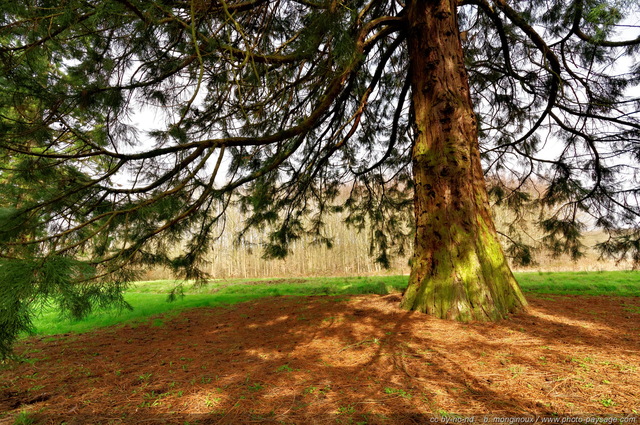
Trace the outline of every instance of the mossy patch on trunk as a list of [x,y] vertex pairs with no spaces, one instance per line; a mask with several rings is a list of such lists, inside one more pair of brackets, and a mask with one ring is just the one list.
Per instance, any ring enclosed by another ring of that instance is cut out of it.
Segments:
[[476,117],[473,111],[455,13],[443,14],[442,10],[456,10],[453,0],[428,1],[418,0],[410,4],[407,17],[409,23],[408,38],[413,107],[416,133],[412,154],[415,192],[416,233],[410,280],[401,303],[402,308],[428,313],[439,317],[464,321],[473,320],[498,320],[525,306],[526,301],[507,263],[493,223],[480,160]]

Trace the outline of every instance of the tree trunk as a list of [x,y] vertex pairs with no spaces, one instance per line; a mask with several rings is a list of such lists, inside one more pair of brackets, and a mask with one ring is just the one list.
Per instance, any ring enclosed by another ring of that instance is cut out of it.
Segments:
[[409,284],[401,303],[402,308],[428,313],[441,318],[461,320],[497,320],[527,305],[508,265],[498,239],[491,215],[480,159],[476,118],[472,106],[458,27],[455,0],[411,0],[408,11],[409,31],[408,37],[413,110],[417,134],[412,153],[415,193],[416,232],[414,254]]

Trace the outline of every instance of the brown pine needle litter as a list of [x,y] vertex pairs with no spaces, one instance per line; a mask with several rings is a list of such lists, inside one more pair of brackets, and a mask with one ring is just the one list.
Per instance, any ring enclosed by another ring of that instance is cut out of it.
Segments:
[[525,423],[541,419],[569,423],[640,423],[640,298],[577,296],[528,296],[531,305],[529,310],[497,323],[456,323],[398,309],[399,294],[354,296],[282,297],[257,300],[224,308],[199,308],[163,318],[163,325],[142,324],[114,326],[87,333],[25,339],[16,349],[24,360],[6,362],[0,370],[0,424],[12,424],[24,419],[33,423],[202,423],[350,423],[354,424],[435,423]]

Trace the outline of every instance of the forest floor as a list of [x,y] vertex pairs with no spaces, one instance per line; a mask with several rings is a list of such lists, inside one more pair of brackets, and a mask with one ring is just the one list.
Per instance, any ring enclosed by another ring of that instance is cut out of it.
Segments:
[[200,308],[153,317],[147,321],[103,328],[88,333],[29,338],[18,343],[17,353],[23,356],[22,362],[10,361],[0,367],[0,424],[38,423],[181,424],[237,423],[350,424],[491,423],[544,423],[640,423],[640,297],[612,297],[529,295],[530,309],[498,323],[456,323],[398,309],[399,294],[385,295],[289,297],[267,298],[226,307]]

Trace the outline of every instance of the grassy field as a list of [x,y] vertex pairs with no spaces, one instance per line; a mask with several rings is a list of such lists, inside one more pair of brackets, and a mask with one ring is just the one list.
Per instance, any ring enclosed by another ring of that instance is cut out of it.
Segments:
[[[132,323],[159,319],[152,317],[162,313],[172,312],[177,314],[180,310],[198,307],[220,307],[263,297],[284,296],[383,294],[402,291],[407,283],[408,276],[375,276],[375,277],[280,279],[234,279],[213,281],[203,286],[196,287],[185,285],[185,296],[172,302],[167,302],[167,294],[178,282],[169,280],[140,282],[135,283],[125,294],[125,298],[134,310],[108,310],[96,311],[84,320],[76,321],[60,318],[56,310],[50,307],[41,309],[34,320],[35,334],[40,335],[52,335],[73,332],[85,332],[95,328],[127,322]],[[517,273],[516,277],[523,289],[527,293],[566,295],[640,296],[640,272],[626,271],[615,272],[567,272]]]

